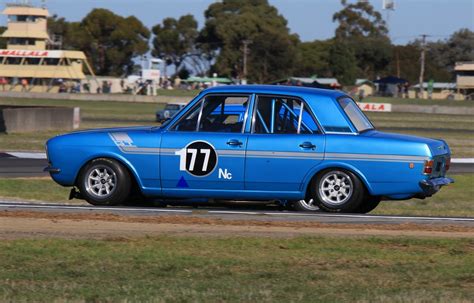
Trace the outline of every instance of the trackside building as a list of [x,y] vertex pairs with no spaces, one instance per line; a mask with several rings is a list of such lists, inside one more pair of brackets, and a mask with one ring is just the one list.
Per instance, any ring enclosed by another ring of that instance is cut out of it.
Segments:
[[7,91],[42,92],[66,92],[80,87],[80,81],[86,79],[85,70],[93,76],[93,72],[87,61],[86,55],[82,51],[60,50],[54,49],[57,44],[51,40],[47,30],[47,18],[50,14],[46,8],[35,7],[28,4],[12,3],[7,5],[3,13],[8,19],[7,30],[0,36],[7,41],[7,49],[0,49],[0,90]]

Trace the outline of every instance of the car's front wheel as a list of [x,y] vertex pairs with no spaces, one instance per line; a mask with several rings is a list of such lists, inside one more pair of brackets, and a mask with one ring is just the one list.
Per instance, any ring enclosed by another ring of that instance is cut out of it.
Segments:
[[329,212],[357,212],[364,198],[365,193],[364,186],[357,176],[348,170],[342,169],[327,169],[318,174],[316,178],[313,179],[311,186],[311,194],[316,205],[321,210]]
[[131,178],[126,168],[121,164],[113,159],[103,158],[99,158],[93,160],[83,167],[77,181],[77,186],[85,200],[91,204],[96,205],[107,206],[118,205],[124,202],[129,196],[131,188]]
[[319,209],[313,198],[307,198],[303,200],[294,201],[292,204],[294,210],[301,211],[311,212],[316,211]]

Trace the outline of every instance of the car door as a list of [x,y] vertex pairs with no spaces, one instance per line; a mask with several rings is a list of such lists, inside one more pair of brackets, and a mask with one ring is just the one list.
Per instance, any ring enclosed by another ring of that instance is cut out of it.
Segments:
[[160,154],[162,191],[166,195],[175,196],[200,197],[218,196],[226,191],[244,190],[244,174],[245,152],[248,134],[244,134],[244,118],[247,111],[247,106],[250,95],[235,95],[211,94],[204,97],[198,102],[162,135]]
[[325,147],[325,137],[321,132],[308,106],[301,100],[297,98],[259,95],[253,110],[252,131],[248,138],[245,169],[246,173],[245,180],[245,190],[292,192],[301,191],[303,182],[312,169],[323,160]]

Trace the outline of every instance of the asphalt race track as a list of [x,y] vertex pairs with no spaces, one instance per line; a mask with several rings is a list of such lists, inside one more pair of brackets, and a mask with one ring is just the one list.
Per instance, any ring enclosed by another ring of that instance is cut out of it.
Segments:
[[98,213],[113,214],[125,216],[169,216],[171,215],[190,216],[202,218],[217,218],[227,220],[277,221],[294,222],[303,221],[308,222],[350,224],[422,224],[459,225],[469,227],[474,227],[474,218],[449,217],[394,216],[379,215],[341,214],[332,214],[319,212],[311,213],[306,213],[290,211],[279,211],[264,209],[241,208],[237,210],[232,210],[227,208],[207,207],[194,208],[186,207],[151,208],[143,207],[99,207],[83,205],[76,205],[36,203],[17,201],[0,200],[0,211],[29,211],[68,214],[81,213],[85,214]]
[[[41,177],[49,175],[42,170],[47,166],[47,159],[34,159],[26,158],[8,157],[4,157],[0,156],[0,177]],[[461,163],[453,162],[451,165],[450,174],[467,173],[474,173],[474,162],[471,161],[466,163]]]

